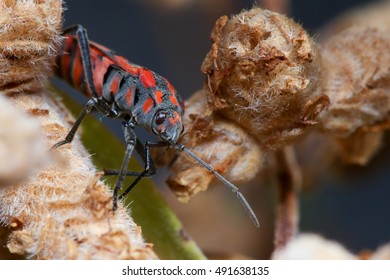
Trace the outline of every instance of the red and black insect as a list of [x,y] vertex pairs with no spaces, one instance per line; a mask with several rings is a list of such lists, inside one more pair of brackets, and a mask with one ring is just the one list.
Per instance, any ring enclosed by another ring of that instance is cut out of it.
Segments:
[[[246,200],[237,187],[226,179],[182,144],[177,142],[183,130],[182,117],[184,113],[184,104],[180,96],[167,79],[148,69],[134,64],[105,47],[88,40],[86,29],[79,25],[75,25],[64,31],[64,40],[60,54],[57,58],[57,75],[85,94],[90,98],[68,134],[64,140],[54,145],[54,149],[72,141],[79,126],[87,113],[94,109],[106,116],[122,120],[126,147],[125,156],[120,170],[105,170],[105,175],[118,175],[113,194],[113,210],[117,209],[118,192],[122,187],[125,176],[136,176],[136,180],[119,196],[119,200],[130,191],[142,178],[155,174],[156,170],[150,154],[150,148],[169,146],[184,152],[197,161],[213,174],[236,194],[255,225],[259,226],[256,216]],[[141,156],[145,163],[145,168],[143,172],[127,172],[128,163],[134,149]],[[148,141],[143,145],[137,138],[133,129],[137,126],[141,126],[159,137],[161,141],[152,142]],[[70,33],[75,31],[76,35],[70,35]]]

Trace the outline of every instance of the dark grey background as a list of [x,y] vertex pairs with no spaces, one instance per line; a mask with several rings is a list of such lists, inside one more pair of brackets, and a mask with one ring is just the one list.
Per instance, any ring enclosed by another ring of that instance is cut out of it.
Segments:
[[[185,98],[201,87],[203,82],[200,66],[203,59],[210,47],[209,34],[214,22],[220,15],[238,13],[241,9],[253,7],[253,1],[231,0],[225,7],[206,9],[193,5],[177,10],[146,4],[154,1],[118,0],[103,1],[89,0],[68,0],[64,26],[79,23],[87,28],[90,39],[109,47],[133,62],[147,67],[168,78]],[[367,248],[374,248],[390,240],[390,205],[389,201],[390,191],[389,157],[390,153],[389,144],[379,153],[383,155],[378,157],[366,168],[349,167],[324,179],[318,189],[305,192],[302,197],[301,218],[301,227],[303,231],[318,232],[328,238],[338,240],[355,252]],[[291,1],[291,16],[314,35],[319,28],[330,19],[348,9],[366,1],[338,0],[319,1],[305,0]],[[110,121],[104,121],[120,136],[120,124]],[[80,96],[67,87],[67,91],[74,96]],[[143,139],[150,137],[141,133]]]

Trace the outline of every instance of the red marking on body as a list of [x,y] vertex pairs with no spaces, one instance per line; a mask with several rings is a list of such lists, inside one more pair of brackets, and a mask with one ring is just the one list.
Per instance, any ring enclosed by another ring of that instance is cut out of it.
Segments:
[[114,52],[106,47],[95,42],[90,41],[90,47],[95,49],[95,51],[100,52],[101,56],[103,56],[112,61],[112,63],[123,69],[127,72],[132,75],[137,76],[139,75],[139,66],[131,63],[125,58],[121,56],[116,55]]
[[176,92],[174,88],[171,83],[167,80],[166,81],[168,88],[172,95],[175,95],[175,91]]
[[90,45],[90,48],[100,49],[100,50],[108,52],[110,51],[110,49],[100,44],[93,41],[89,41]]
[[175,110],[174,113],[174,118],[169,118],[169,122],[173,125],[175,125],[178,121],[179,123],[180,117],[180,116]]
[[77,48],[75,59],[73,63],[72,74],[72,79],[73,83],[76,88],[80,88],[82,82],[83,71],[83,67],[80,53],[78,49]]
[[110,92],[114,94],[116,94],[118,92],[120,81],[120,77],[121,76],[117,75],[113,78],[111,85],[110,86]]
[[150,96],[145,102],[143,106],[143,111],[145,114],[149,112],[153,107],[154,106],[154,102],[152,98]]
[[130,109],[133,105],[133,95],[134,89],[132,86],[131,89],[130,87],[128,91],[127,91],[125,96],[126,102]]
[[170,95],[170,97],[169,97],[171,101],[175,106],[179,107],[179,103],[175,95]]
[[170,91],[171,94],[169,98],[170,98],[171,101],[175,106],[180,107],[180,105],[176,97],[176,92],[174,88],[171,83],[167,80],[165,80],[169,91]]
[[157,90],[155,90],[154,95],[155,93],[155,97],[157,104],[161,104],[163,101],[163,93],[161,91]]
[[64,42],[64,46],[63,50],[65,53],[61,55],[60,60],[61,58],[61,75],[66,81],[71,82],[69,75],[71,64],[71,57],[69,53],[73,50],[74,46],[73,47],[74,42],[74,38],[72,37],[66,37],[65,41]]
[[138,76],[140,72],[140,70],[139,66],[131,64],[127,59],[121,56],[115,56],[115,58],[117,61],[119,65],[117,66],[119,66],[132,75]]
[[104,79],[104,77],[109,68],[113,63],[111,59],[103,54],[100,50],[91,45],[90,52],[91,59],[92,65],[92,71],[93,75],[94,83],[98,96],[102,96],[102,91]]
[[155,79],[152,71],[145,68],[141,68],[140,73],[139,72],[140,79],[145,88],[149,88],[157,86],[156,85]]

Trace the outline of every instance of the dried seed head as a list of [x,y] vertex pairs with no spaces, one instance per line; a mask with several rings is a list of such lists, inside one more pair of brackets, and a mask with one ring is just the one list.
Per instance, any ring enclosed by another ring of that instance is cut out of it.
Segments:
[[335,36],[323,45],[322,49],[324,74],[323,85],[324,93],[329,96],[331,103],[327,111],[324,111],[320,116],[321,121],[325,129],[338,136],[349,136],[363,126],[377,125],[379,123],[386,122],[389,116],[390,108],[389,82],[390,80],[390,53],[383,50],[390,49],[390,33],[385,29],[357,27],[348,29]]
[[58,43],[60,39],[60,31],[62,11],[62,0],[43,0],[41,1],[29,0],[22,1],[18,0],[13,0],[0,3],[0,69],[2,70],[0,78],[0,90],[6,93],[22,91],[30,91],[42,87],[42,81],[50,74]]
[[[202,90],[194,94],[186,104],[186,114],[184,120],[186,131],[180,142],[187,146],[201,158],[209,164],[218,172],[228,179],[234,182],[247,181],[255,176],[258,172],[262,165],[262,159],[263,155],[254,139],[237,125],[227,121],[215,114],[209,119],[204,119],[202,114],[205,110],[207,99],[206,101],[205,92]],[[212,173],[184,154],[180,154],[172,167],[174,175],[169,178],[168,183],[182,202],[186,202],[193,196],[200,191],[206,190],[208,186],[215,177]]]
[[389,29],[385,28],[357,26],[347,29],[332,37],[322,45],[323,67],[323,92],[330,97],[330,105],[327,111],[322,112],[319,117],[323,127],[326,131],[338,139],[343,157],[349,163],[365,164],[372,156],[380,145],[382,131],[389,128],[390,120],[390,97],[389,93],[390,87],[390,54],[386,50],[390,49],[390,40]]
[[256,8],[249,11],[245,11],[229,20],[225,17],[221,17],[217,22],[211,35],[213,43],[212,49],[203,62],[202,71],[208,76],[206,85],[209,105],[212,110],[220,112],[224,116],[240,125],[257,138],[260,144],[268,148],[272,148],[289,143],[304,132],[304,128],[313,124],[316,115],[328,105],[328,100],[326,96],[320,96],[318,88],[319,66],[319,57],[316,46],[301,26],[285,16],[269,11]]

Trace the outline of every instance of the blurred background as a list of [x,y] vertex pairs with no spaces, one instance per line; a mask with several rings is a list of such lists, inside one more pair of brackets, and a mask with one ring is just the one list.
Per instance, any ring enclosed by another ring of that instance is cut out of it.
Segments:
[[[108,47],[137,64],[145,66],[168,78],[184,98],[188,98],[193,92],[202,87],[204,78],[200,71],[200,66],[211,45],[209,37],[211,29],[218,18],[222,15],[231,15],[250,8],[255,4],[270,7],[282,8],[286,13],[300,23],[314,36],[318,37],[318,30],[336,16],[350,9],[374,1],[354,0],[344,0],[312,1],[308,0],[290,1],[285,0],[271,1],[223,0],[115,0],[108,1],[97,0],[66,0],[65,26],[78,23],[87,28],[90,39]],[[365,249],[374,249],[380,245],[390,241],[390,202],[390,178],[388,171],[390,164],[390,145],[385,145],[367,167],[345,167],[339,166],[323,171],[315,181],[314,187],[304,190],[301,199],[301,210],[300,223],[302,232],[316,232],[327,238],[338,241],[355,253]],[[255,229],[237,202],[231,202],[236,198],[225,188],[215,188],[199,195],[188,205],[178,203],[166,186],[161,189],[185,226],[188,232],[209,255],[218,258],[230,255],[245,258],[269,258],[273,245],[272,240],[275,194],[273,188],[262,184],[261,178],[257,178],[242,191],[248,197],[260,220],[261,228]],[[113,120],[103,120],[113,132],[122,137],[120,122]],[[55,83],[64,87],[69,94],[81,101],[85,101],[78,93],[56,80]],[[155,179],[162,185],[168,175],[161,171]],[[144,140],[152,137],[140,130],[137,135]],[[390,140],[387,134],[386,143]]]

